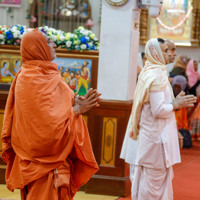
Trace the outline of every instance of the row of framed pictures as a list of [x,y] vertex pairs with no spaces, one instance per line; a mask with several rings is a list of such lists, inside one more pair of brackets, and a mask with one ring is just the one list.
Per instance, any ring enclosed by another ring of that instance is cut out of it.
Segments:
[[[66,50],[59,49],[55,52],[57,52],[57,58],[53,62],[57,64],[60,74],[63,79],[76,94],[83,95],[86,93],[89,88],[97,88],[98,60],[98,52],[93,52],[89,51],[85,52],[70,52]],[[21,57],[19,51],[19,47],[11,50],[11,47],[2,45],[0,48],[0,90],[8,90],[15,76],[19,70],[22,64]]]

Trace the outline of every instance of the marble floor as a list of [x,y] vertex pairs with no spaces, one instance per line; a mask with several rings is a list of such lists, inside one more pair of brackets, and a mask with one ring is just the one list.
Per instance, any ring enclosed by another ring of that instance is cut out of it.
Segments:
[[[81,191],[79,192],[75,195],[75,196],[74,200],[115,200],[119,197],[112,196],[98,195],[89,194],[85,194],[85,193]],[[14,192],[9,192],[11,191],[7,190],[6,185],[0,184],[0,200],[20,200],[20,194],[19,190],[15,190]]]

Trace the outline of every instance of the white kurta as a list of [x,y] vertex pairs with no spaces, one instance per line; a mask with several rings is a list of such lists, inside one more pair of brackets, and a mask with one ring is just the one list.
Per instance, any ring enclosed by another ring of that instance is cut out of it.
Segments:
[[121,152],[120,158],[125,159],[125,162],[132,164],[141,165],[147,167],[158,169],[164,167],[161,160],[163,156],[162,153],[162,144],[164,149],[166,168],[180,162],[180,154],[177,129],[175,116],[173,111],[172,100],[169,87],[167,86],[164,91],[158,92],[150,93],[150,103],[144,105],[142,109],[141,116],[139,134],[138,139],[139,140],[135,141],[129,137],[129,133],[128,126],[125,136]]
[[132,199],[137,200],[145,200],[149,199],[154,200],[173,200],[172,180],[173,176],[173,171],[171,166],[175,164],[180,162],[180,154],[177,129],[175,116],[173,111],[172,100],[169,87],[167,86],[164,91],[158,92],[150,93],[150,103],[144,105],[142,109],[141,116],[138,140],[135,141],[129,137],[129,127],[127,129],[120,157],[126,160],[124,161],[131,164],[130,169],[130,177],[132,184]]

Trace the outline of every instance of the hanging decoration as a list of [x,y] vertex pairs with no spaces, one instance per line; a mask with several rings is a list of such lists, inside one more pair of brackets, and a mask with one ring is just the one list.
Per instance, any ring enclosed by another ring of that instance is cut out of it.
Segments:
[[60,8],[60,12],[62,16],[66,16],[68,17],[75,16],[79,16],[80,18],[87,19],[88,17],[88,7],[87,3],[82,0],[78,1],[72,0],[66,0],[68,1],[63,0],[62,6]]
[[47,11],[47,1],[45,0],[41,0],[41,2],[39,6],[40,6],[40,13],[42,20],[42,24],[40,25],[46,25],[47,19],[46,17],[50,15],[49,14]]
[[84,25],[86,27],[89,29],[91,29],[94,25],[94,23],[92,19],[88,19]]
[[33,0],[29,0],[28,3],[29,1],[29,6],[28,6],[26,19],[31,23],[36,23],[37,21],[37,17],[33,15],[32,16],[31,9],[31,8],[33,4]]

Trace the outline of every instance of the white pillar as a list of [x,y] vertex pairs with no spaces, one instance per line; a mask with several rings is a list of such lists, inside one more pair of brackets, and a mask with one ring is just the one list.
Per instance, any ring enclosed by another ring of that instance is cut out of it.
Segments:
[[101,27],[100,44],[99,65],[98,74],[98,91],[102,93],[102,98],[105,99],[128,100],[133,98],[133,93],[135,88],[137,71],[137,62],[139,43],[139,24],[136,26],[139,21],[139,15],[138,10],[135,15],[136,0],[130,0],[124,5],[118,7],[109,5],[105,0],[103,0],[102,11]]

